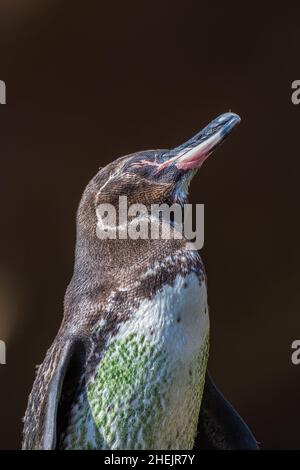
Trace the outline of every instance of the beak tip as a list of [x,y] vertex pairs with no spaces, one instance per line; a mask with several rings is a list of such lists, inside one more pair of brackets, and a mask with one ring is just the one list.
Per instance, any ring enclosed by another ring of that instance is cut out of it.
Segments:
[[230,133],[234,127],[238,125],[241,121],[241,119],[239,115],[235,113],[231,112],[228,112],[221,115],[216,119],[217,123],[218,124],[222,126],[223,130],[223,134],[226,135]]
[[237,114],[233,112],[229,111],[231,112],[224,113],[220,115],[217,119],[221,124],[222,122],[225,124],[230,122],[233,123],[237,124],[241,122],[241,117]]
[[236,124],[239,124],[241,122],[241,118],[238,114],[234,113],[229,113],[231,114],[233,119],[235,120]]
[[240,123],[241,122],[241,118],[238,114],[234,113],[231,113],[232,117],[236,120],[237,123]]

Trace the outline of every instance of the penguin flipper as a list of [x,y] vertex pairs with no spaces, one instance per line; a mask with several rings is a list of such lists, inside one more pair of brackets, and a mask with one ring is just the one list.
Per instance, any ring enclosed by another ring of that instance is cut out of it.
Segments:
[[22,450],[30,450],[34,449],[43,450],[51,450],[57,448],[57,437],[63,428],[63,422],[64,412],[61,403],[67,403],[78,382],[85,360],[85,345],[83,340],[76,336],[65,337],[64,335],[58,335],[47,353],[43,363],[39,368],[29,399],[24,421]]
[[208,373],[206,373],[206,377],[204,390],[199,417],[197,435],[194,446],[194,450],[258,450],[258,446],[257,442],[249,428],[232,406],[224,397],[215,385]]

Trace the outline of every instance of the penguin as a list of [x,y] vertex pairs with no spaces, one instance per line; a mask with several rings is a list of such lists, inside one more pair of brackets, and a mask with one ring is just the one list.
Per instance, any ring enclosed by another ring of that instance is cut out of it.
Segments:
[[[223,449],[258,449],[257,443],[250,429],[214,384],[207,371],[209,348],[209,317],[205,269],[199,254],[185,237],[100,237],[97,228],[103,222],[97,209],[103,205],[117,207],[120,196],[126,196],[129,204],[143,204],[147,209],[154,204],[178,204],[183,208],[186,203],[190,181],[207,158],[224,140],[240,121],[239,116],[231,112],[221,115],[185,143],[171,150],[154,150],[138,152],[119,158],[100,170],[85,188],[77,213],[77,230],[74,271],[64,299],[64,314],[60,328],[37,373],[25,413],[22,449],[108,449],[112,450]],[[159,218],[160,223],[175,227],[174,222]],[[119,223],[111,221],[109,227],[116,228]]]

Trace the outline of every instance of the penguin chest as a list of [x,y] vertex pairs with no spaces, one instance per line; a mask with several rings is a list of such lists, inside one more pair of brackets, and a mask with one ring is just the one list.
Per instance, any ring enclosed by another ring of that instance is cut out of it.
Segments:
[[63,448],[132,449],[187,449],[193,447],[204,384],[209,344],[209,323],[205,282],[200,283],[196,274],[192,273],[185,277],[177,276],[172,285],[164,285],[153,298],[143,300],[138,308],[126,322],[122,323],[117,333],[108,340],[94,376],[71,411],[68,431],[63,441]]

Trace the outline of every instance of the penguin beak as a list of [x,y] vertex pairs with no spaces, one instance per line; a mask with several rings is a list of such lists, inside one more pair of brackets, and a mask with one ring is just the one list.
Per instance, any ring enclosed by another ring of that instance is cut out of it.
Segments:
[[208,157],[225,139],[233,129],[241,120],[237,114],[229,112],[223,114],[216,118],[202,130],[185,143],[174,149],[164,154],[164,161],[159,167],[167,167],[171,164],[173,164],[180,170],[188,170],[199,169]]

